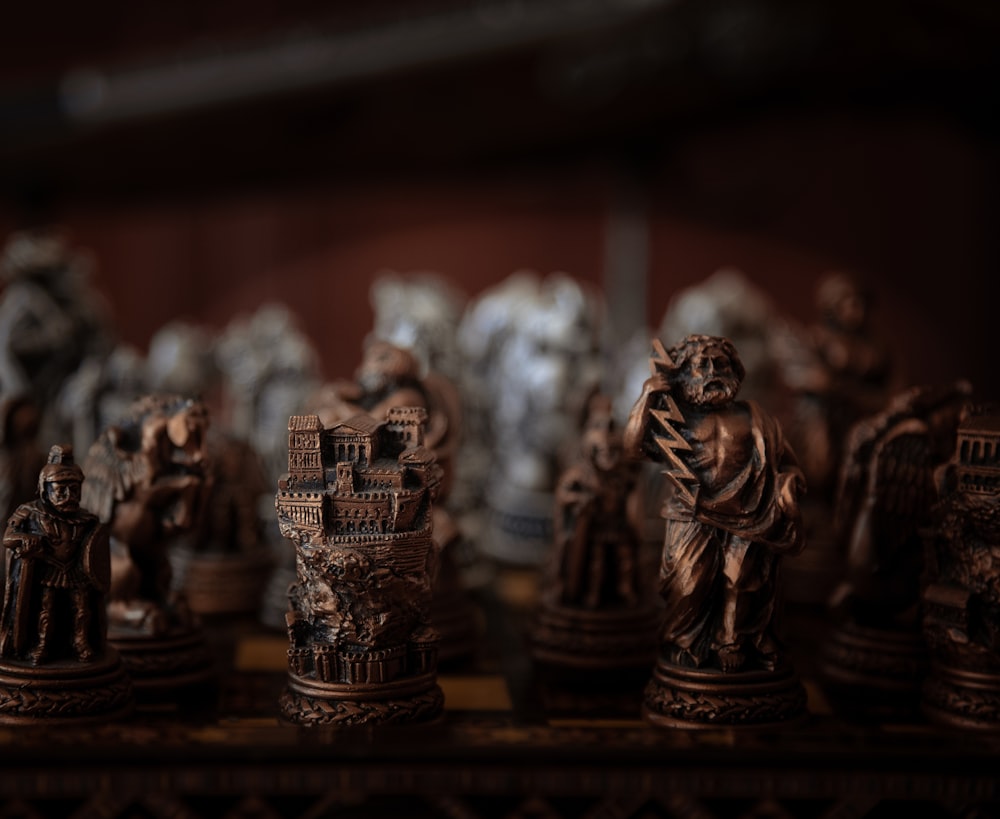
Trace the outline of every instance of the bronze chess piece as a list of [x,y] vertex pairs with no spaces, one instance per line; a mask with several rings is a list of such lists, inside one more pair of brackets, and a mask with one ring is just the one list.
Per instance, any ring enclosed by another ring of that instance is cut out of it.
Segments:
[[74,462],[70,445],[53,446],[39,474],[37,499],[19,506],[8,519],[3,539],[6,559],[6,575],[0,631],[0,723],[41,722],[52,723],[116,719],[128,714],[133,708],[132,687],[118,653],[107,645],[105,599],[110,583],[110,559],[107,531],[96,516],[80,506],[83,472]]
[[84,488],[84,502],[109,526],[111,536],[112,580],[108,602],[109,640],[121,654],[140,697],[151,700],[175,695],[210,682],[215,674],[202,631],[181,594],[171,591],[172,570],[167,554],[173,540],[194,529],[204,511],[207,413],[200,402],[174,395],[156,394],[136,399],[125,419],[103,431],[91,448],[85,466],[89,478]]
[[798,500],[805,487],[803,476],[777,422],[754,403],[734,400],[745,372],[736,350],[726,338],[693,334],[666,351],[657,339],[650,361],[652,373],[631,413],[624,433],[626,453],[664,463],[673,488],[664,507],[665,533],[658,587],[666,605],[659,657],[644,696],[643,716],[656,725],[692,728],[774,724],[798,718],[805,713],[805,691],[782,652],[776,632],[781,557],[801,551],[803,542]]
[[610,400],[601,395],[592,399],[582,439],[580,458],[560,475],[555,488],[554,539],[552,554],[542,585],[541,600],[532,634],[534,658],[544,666],[597,671],[649,667],[656,655],[656,636],[660,613],[652,594],[654,586],[641,580],[637,464],[624,458],[621,432],[615,424]]
[[907,717],[917,710],[921,681],[926,671],[927,659],[919,623],[920,580],[924,567],[923,536],[936,496],[933,474],[953,454],[960,409],[972,391],[967,383],[961,382],[945,387],[915,387],[898,394],[883,411],[857,422],[848,434],[843,460],[836,509],[836,537],[847,557],[847,571],[831,602],[837,620],[823,647],[821,666],[829,688],[844,709],[884,719]]
[[280,712],[287,721],[305,725],[346,725],[417,722],[436,718],[443,709],[443,694],[436,681],[438,634],[427,624],[438,551],[433,535],[433,507],[442,477],[433,452],[422,443],[427,412],[420,407],[393,407],[382,422],[364,413],[325,429],[316,415],[294,416],[289,421],[289,471],[280,481],[275,503],[282,534],[297,544],[297,582],[290,588],[287,621],[290,641],[288,685],[280,701]]
[[995,731],[1000,730],[1000,407],[968,407],[958,428],[956,449],[950,462],[939,473],[942,496],[934,511],[934,525],[930,527],[927,542],[925,584],[922,592],[923,612],[923,632],[931,654],[930,669],[923,688],[922,709],[931,720],[956,727]]

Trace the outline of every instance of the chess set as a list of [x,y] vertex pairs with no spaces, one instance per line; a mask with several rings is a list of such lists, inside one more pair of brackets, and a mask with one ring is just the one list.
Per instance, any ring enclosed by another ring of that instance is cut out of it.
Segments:
[[[601,373],[595,298],[564,276],[542,281],[516,275],[458,315],[439,283],[421,281],[419,299],[384,285],[372,297],[388,301],[353,380],[321,383],[314,354],[287,311],[272,305],[209,342],[194,327],[165,327],[167,354],[142,357],[114,347],[59,237],[18,235],[7,244],[0,335],[5,347],[5,584],[0,626],[0,814],[14,816],[455,816],[770,816],[993,815],[1000,803],[1000,413],[965,384],[894,387],[886,352],[866,334],[862,290],[845,274],[830,275],[819,288],[824,321],[804,333],[744,303],[740,324],[676,330],[666,319],[636,366],[614,386]],[[790,397],[787,433],[770,397],[765,363],[782,372]],[[228,397],[225,428],[213,426],[211,371],[220,375]],[[737,336],[752,327],[775,328],[761,347]],[[693,297],[718,305],[717,280]]]

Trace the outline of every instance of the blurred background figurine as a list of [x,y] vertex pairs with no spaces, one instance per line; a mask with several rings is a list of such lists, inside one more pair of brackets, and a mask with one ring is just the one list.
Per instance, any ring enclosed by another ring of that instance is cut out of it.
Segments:
[[688,337],[666,351],[657,339],[650,362],[652,373],[632,411],[625,433],[626,453],[664,463],[673,488],[662,514],[666,520],[659,589],[666,605],[659,658],[644,698],[643,715],[654,724],[684,727],[776,723],[803,715],[806,693],[782,653],[776,630],[781,557],[798,552],[803,545],[798,499],[805,487],[801,472],[777,422],[754,403],[735,400],[745,371],[733,345],[725,338],[697,335]]
[[936,497],[934,472],[952,456],[961,408],[972,392],[968,383],[961,382],[943,387],[914,387],[897,395],[882,411],[856,422],[847,436],[836,508],[837,537],[846,556],[847,570],[831,601],[837,621],[823,647],[822,666],[825,677],[844,705],[854,711],[886,718],[912,716],[918,705],[920,683],[928,664],[920,631],[918,608],[924,561],[923,537]]
[[816,288],[816,303],[821,319],[806,330],[784,321],[775,331],[774,350],[780,361],[783,380],[791,393],[792,407],[788,436],[797,454],[810,491],[801,506],[808,547],[798,559],[789,562],[789,581],[786,592],[791,602],[825,605],[844,570],[845,555],[833,536],[835,497],[843,450],[850,428],[857,421],[880,411],[892,396],[897,378],[888,349],[870,326],[870,297],[854,276],[840,270],[826,274]]
[[647,669],[654,660],[659,611],[653,598],[653,584],[643,580],[647,575],[642,571],[638,530],[639,498],[635,491],[638,464],[624,458],[621,433],[614,419],[610,398],[598,394],[591,401],[577,460],[562,473],[555,488],[554,543],[541,591],[541,600],[532,634],[534,656],[538,662],[561,667],[597,670],[637,667]]
[[602,303],[598,296],[565,274],[553,274],[543,280],[530,273],[519,273],[479,298],[467,314],[460,334],[472,368],[478,369],[480,389],[490,421],[492,458],[484,483],[485,499],[490,511],[489,525],[480,545],[489,556],[508,564],[535,566],[543,564],[551,546],[553,489],[566,454],[579,430],[588,399],[599,389],[602,370],[601,358]]
[[139,692],[155,698],[187,684],[200,684],[211,678],[211,660],[198,627],[181,595],[171,591],[171,566],[167,555],[173,539],[197,527],[204,510],[206,491],[206,433],[208,418],[204,406],[196,400],[165,394],[151,394],[135,401],[127,417],[105,430],[91,448],[84,466],[89,478],[84,491],[84,504],[95,511],[110,528],[112,551],[112,583],[108,608],[110,641],[121,653]]
[[0,634],[0,722],[105,719],[125,715],[132,707],[131,685],[117,652],[108,648],[105,602],[111,579],[108,533],[98,517],[80,506],[83,471],[75,464],[71,445],[55,445],[38,475],[38,499],[19,506],[8,519],[3,539],[7,566]]
[[0,391],[9,396],[27,394],[33,399],[41,414],[39,435],[42,440],[58,439],[72,431],[61,428],[57,404],[64,382],[88,356],[106,356],[112,345],[107,306],[89,283],[90,261],[85,254],[71,250],[65,238],[56,232],[39,230],[16,233],[10,236],[2,252],[3,293],[0,297]]
[[922,595],[924,635],[931,653],[930,671],[923,689],[922,709],[933,721],[957,727],[993,731],[1000,729],[1000,408],[993,406],[968,406],[959,425],[955,449],[951,460],[938,472],[942,496],[934,511],[933,525],[928,529],[926,570]]
[[[248,444],[253,451],[269,484],[287,469],[287,425],[289,417],[301,411],[320,384],[318,355],[295,314],[282,303],[267,303],[252,314],[233,318],[217,339],[214,346],[215,365],[221,374],[225,400],[224,415],[229,420],[229,435]],[[256,515],[262,528],[263,545],[270,553],[270,570],[262,591],[259,612],[260,620],[270,627],[283,629],[289,587],[296,577],[294,545],[280,534],[274,508],[273,493],[269,489],[257,497]]]

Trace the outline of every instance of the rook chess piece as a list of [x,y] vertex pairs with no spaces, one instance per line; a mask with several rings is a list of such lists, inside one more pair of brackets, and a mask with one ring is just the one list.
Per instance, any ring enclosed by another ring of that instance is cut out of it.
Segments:
[[383,422],[363,413],[326,430],[317,415],[293,416],[289,422],[289,471],[279,482],[276,505],[281,533],[296,543],[297,581],[289,591],[288,631],[290,639],[288,685],[280,701],[280,712],[287,721],[305,725],[339,725],[414,722],[437,718],[443,707],[443,695],[436,681],[438,635],[427,623],[438,550],[433,537],[432,507],[442,478],[433,453],[422,444],[427,412],[420,407],[394,407]]
[[934,513],[935,524],[927,543],[925,584],[922,592],[923,612],[923,632],[931,653],[930,671],[923,688],[922,709],[931,720],[956,727],[1000,731],[1000,411],[995,407],[970,407],[958,428],[956,449],[952,459],[942,470],[943,493]]

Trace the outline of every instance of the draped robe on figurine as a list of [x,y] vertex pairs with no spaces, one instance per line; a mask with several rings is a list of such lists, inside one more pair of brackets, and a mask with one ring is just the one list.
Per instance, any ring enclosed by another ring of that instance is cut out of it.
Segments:
[[678,647],[683,663],[701,667],[717,650],[738,645],[747,637],[767,663],[777,650],[771,626],[775,610],[779,556],[798,553],[803,545],[800,521],[777,502],[783,486],[790,481],[802,481],[801,473],[777,423],[752,402],[744,402],[751,419],[752,448],[745,463],[731,480],[716,487],[700,481],[693,508],[676,491],[664,506],[665,542],[660,573],[660,592],[666,604],[663,637],[664,643]]

